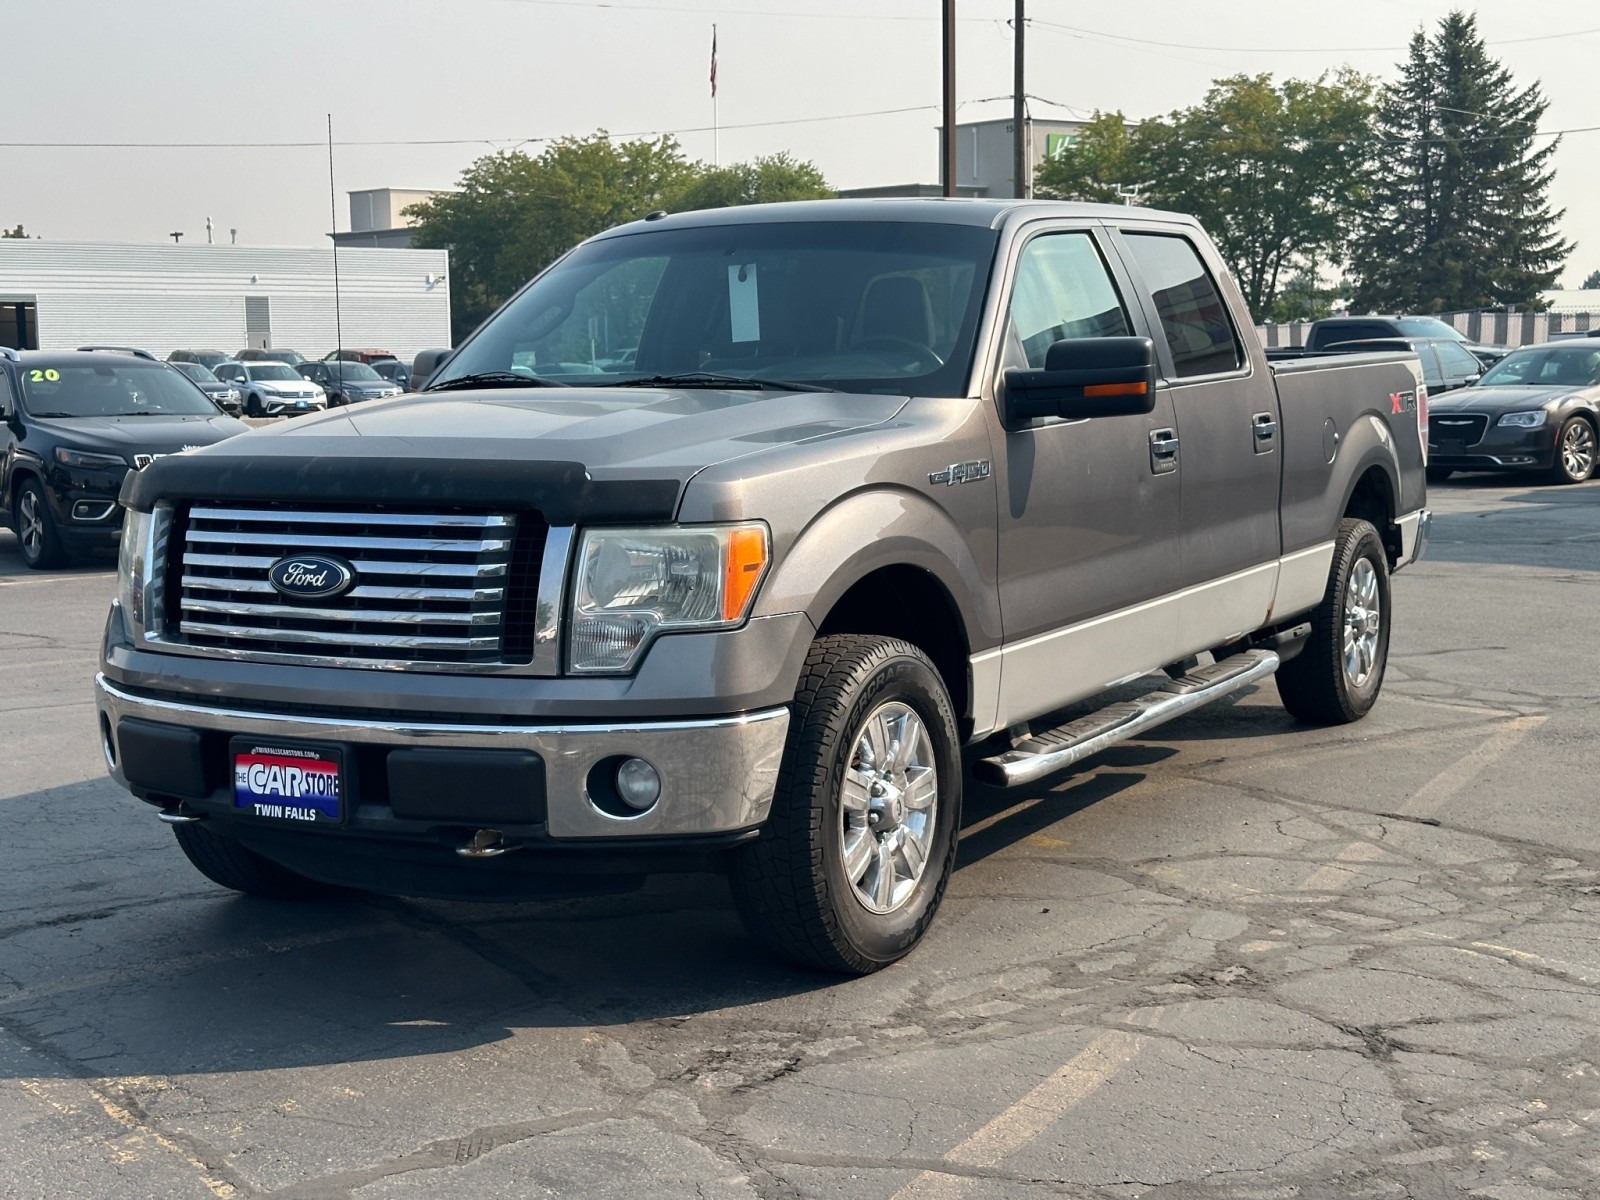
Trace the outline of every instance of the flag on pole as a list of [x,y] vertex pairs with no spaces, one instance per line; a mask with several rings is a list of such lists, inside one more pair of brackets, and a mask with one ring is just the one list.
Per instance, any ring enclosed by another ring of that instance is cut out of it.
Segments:
[[711,49],[709,77],[711,98],[715,98],[717,90],[717,38],[716,25],[713,24],[713,37]]

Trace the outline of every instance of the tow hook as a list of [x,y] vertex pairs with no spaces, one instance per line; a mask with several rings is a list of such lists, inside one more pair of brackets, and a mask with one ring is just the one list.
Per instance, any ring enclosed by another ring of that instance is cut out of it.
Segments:
[[517,844],[507,843],[501,830],[481,829],[474,833],[470,841],[456,848],[456,853],[461,856],[474,859],[484,859],[496,857],[520,848]]
[[181,803],[178,806],[161,810],[158,814],[158,818],[163,822],[172,825],[181,825],[195,823],[204,820],[204,815],[187,811]]

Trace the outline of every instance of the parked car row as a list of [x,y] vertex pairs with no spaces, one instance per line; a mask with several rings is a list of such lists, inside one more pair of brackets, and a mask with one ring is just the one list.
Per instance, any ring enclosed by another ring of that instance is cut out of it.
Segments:
[[171,352],[167,360],[185,372],[230,413],[259,417],[301,414],[360,401],[397,395],[411,387],[411,368],[388,351],[376,348],[335,350],[314,361],[296,350],[248,348],[230,355],[219,350],[181,349]]

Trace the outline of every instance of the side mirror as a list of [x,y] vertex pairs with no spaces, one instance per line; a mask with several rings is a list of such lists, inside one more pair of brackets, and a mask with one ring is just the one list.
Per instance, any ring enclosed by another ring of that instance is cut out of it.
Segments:
[[410,379],[410,390],[419,390],[425,383],[453,354],[455,350],[446,348],[423,350],[414,357]]
[[1472,385],[1477,383],[1482,378],[1481,373],[1466,376],[1464,381],[1466,385]]
[[1059,340],[1049,347],[1043,369],[1009,369],[1003,376],[1003,402],[1006,421],[1010,426],[1046,416],[1074,419],[1151,413],[1154,409],[1156,373],[1153,342],[1147,337],[1107,337]]

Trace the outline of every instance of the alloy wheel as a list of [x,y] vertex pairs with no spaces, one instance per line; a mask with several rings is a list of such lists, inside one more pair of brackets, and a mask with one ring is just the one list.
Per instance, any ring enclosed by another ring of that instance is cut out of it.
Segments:
[[841,836],[839,844],[844,872],[862,906],[874,914],[892,913],[907,903],[926,870],[937,818],[939,783],[933,742],[919,714],[904,702],[891,701],[878,706],[866,719],[855,736],[841,791]]
[[29,487],[22,491],[18,501],[18,535],[25,557],[32,562],[43,555],[45,536],[44,517],[37,494]]
[[1563,467],[1570,479],[1579,480],[1587,479],[1595,467],[1596,449],[1596,440],[1594,431],[1587,421],[1580,419],[1569,424],[1562,437],[1560,451]]
[[1343,664],[1346,677],[1351,686],[1359,688],[1366,683],[1376,667],[1378,644],[1382,621],[1382,601],[1379,591],[1377,573],[1370,559],[1363,557],[1357,560],[1351,569],[1346,588],[1343,610]]

